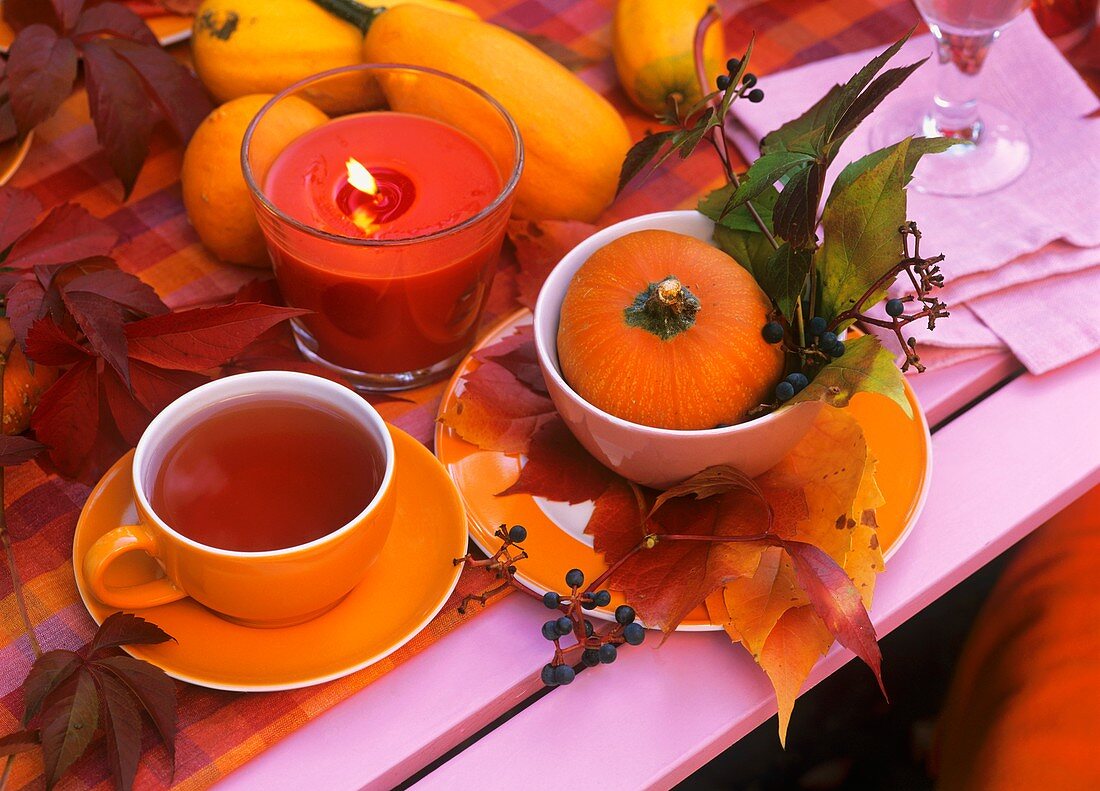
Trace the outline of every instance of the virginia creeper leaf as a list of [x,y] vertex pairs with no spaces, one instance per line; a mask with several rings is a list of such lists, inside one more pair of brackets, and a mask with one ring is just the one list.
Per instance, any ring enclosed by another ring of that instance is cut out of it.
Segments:
[[71,651],[63,650],[53,650],[45,653],[36,659],[23,683],[24,701],[24,724],[28,723],[38,712],[46,698],[56,689],[66,682],[81,665],[82,661],[78,655]]
[[737,490],[748,491],[766,505],[767,501],[761,489],[753,479],[734,467],[725,465],[707,468],[684,481],[662,492],[656,499],[649,514],[650,517],[665,503],[673,498],[691,496],[699,500]]
[[[715,225],[714,243],[756,278],[765,268],[774,253],[774,249],[763,233],[732,230],[722,225]],[[767,218],[770,223],[770,213]]]
[[115,51],[116,56],[131,66],[143,85],[146,93],[170,124],[180,140],[187,141],[214,107],[200,84],[185,67],[159,46],[146,46],[119,39],[112,39],[104,42]]
[[792,173],[789,180],[777,199],[772,218],[775,235],[788,242],[796,249],[812,248],[816,240],[814,231],[817,225],[817,210],[824,184],[825,166],[818,162],[812,162],[807,166]]
[[560,418],[545,423],[532,437],[527,453],[527,459],[515,483],[503,491],[498,496],[526,493],[560,502],[577,503],[595,500],[607,489],[613,474],[586,452]]
[[42,209],[41,204],[33,194],[28,191],[4,186],[0,191],[0,254],[7,250],[15,241],[34,226],[35,220]]
[[17,435],[11,435],[1,434],[0,439],[0,466],[16,466],[34,458],[45,449],[44,445],[28,437]]
[[945,150],[956,142],[938,138],[907,138],[901,142],[849,164],[837,178],[822,215],[824,242],[819,252],[818,269],[821,273],[823,299],[819,314],[830,321],[844,311],[852,308],[863,294],[871,289],[871,295],[864,305],[873,305],[884,297],[894,278],[886,276],[902,256],[902,245],[898,229],[906,221],[906,200],[905,189],[921,156]]
[[0,737],[0,757],[13,755],[37,748],[40,744],[40,736],[37,729],[31,730],[22,730]]
[[804,153],[787,151],[779,151],[763,155],[754,161],[741,178],[740,184],[730,197],[727,206],[729,210],[754,199],[776,183],[808,167],[813,161],[812,157]]
[[108,299],[133,312],[142,316],[161,315],[170,311],[152,288],[135,275],[115,268],[111,268],[85,273],[74,278],[64,287],[67,292],[88,292]]
[[766,640],[782,616],[789,610],[809,603],[808,597],[798,585],[792,562],[779,546],[770,546],[762,552],[760,562],[754,574],[727,582],[723,592],[723,604],[729,620],[723,625],[732,640],[740,640],[757,661]]
[[839,642],[858,656],[871,668],[885,697],[886,693],[881,676],[881,654],[874,629],[859,591],[841,566],[827,554],[812,544],[794,541],[784,542],[783,548],[791,557],[800,587],[806,592],[814,611]]
[[777,697],[780,741],[784,746],[791,713],[799,692],[813,667],[833,643],[833,637],[809,605],[789,610],[783,614],[769,634],[760,652],[759,662],[771,681]]
[[843,356],[831,361],[818,372],[805,388],[794,396],[789,403],[799,403],[805,401],[822,401],[834,407],[845,407],[856,392],[873,392],[887,397],[899,406],[909,419],[913,416],[912,406],[905,392],[903,376],[895,363],[893,356],[874,335],[866,335],[845,342],[845,352]]
[[192,372],[163,369],[131,358],[130,363],[131,386],[134,398],[153,416],[181,395],[209,381],[208,377]]
[[[715,222],[729,229],[761,234],[761,230],[745,204],[734,205],[732,199],[736,189],[732,184],[728,184],[713,191],[698,202],[697,210]],[[771,230],[771,214],[780,192],[772,185],[756,196],[752,202],[766,226]]]
[[95,672],[95,668],[91,665],[101,696],[108,768],[119,791],[131,791],[141,753],[141,714],[127,687],[112,674],[105,672]]
[[131,613],[117,612],[107,618],[99,627],[93,640],[89,654],[89,659],[93,659],[104,650],[125,645],[143,645],[163,643],[174,639],[155,624]]
[[45,24],[59,33],[63,28],[52,2],[43,2],[43,0],[5,0],[1,6],[4,20],[17,32],[34,24]]
[[27,357],[37,363],[52,366],[64,366],[74,364],[90,357],[91,353],[48,318],[42,318],[35,321],[26,336],[24,350]]
[[664,131],[656,133],[648,133],[630,148],[624,160],[621,170],[616,194],[621,193],[624,188],[651,163],[663,147],[671,143],[676,133],[672,131]]
[[595,501],[593,513],[584,531],[592,536],[595,551],[605,556],[609,564],[623,557],[635,547],[646,534],[644,523],[651,508],[640,487],[616,476],[607,488]]
[[911,64],[887,70],[877,77],[852,103],[838,120],[833,133],[833,141],[831,146],[835,152],[843,142],[855,129],[880,104],[883,99],[897,88],[918,68],[925,63],[927,57]]
[[81,47],[90,112],[97,132],[97,140],[104,149],[113,170],[123,185],[124,199],[129,197],[148,152],[149,141],[156,119],[139,77],[129,64],[117,56],[112,47],[100,40],[87,40]]
[[72,691],[49,702],[42,715],[41,736],[47,789],[52,788],[71,764],[83,754],[92,740],[99,721],[99,696],[93,678],[89,672],[81,670],[76,673]]
[[151,421],[153,416],[132,394],[117,372],[109,368],[101,371],[98,380],[101,390],[101,401],[106,404],[111,419],[119,434],[128,446],[135,446]]
[[812,260],[812,252],[808,250],[795,250],[785,241],[774,254],[765,267],[757,275],[757,280],[762,289],[772,300],[785,316],[792,316],[799,301],[807,278]]
[[10,47],[7,66],[7,81],[13,115],[20,132],[26,134],[57,111],[63,101],[70,95],[77,73],[77,49],[68,38],[60,38],[54,30],[44,24],[35,24],[20,31]]
[[99,422],[99,390],[96,371],[96,361],[90,359],[73,366],[44,393],[31,418],[31,426],[39,440],[50,447],[50,459],[67,477],[79,477],[82,471],[87,470],[97,438]]
[[220,366],[241,352],[265,331],[285,320],[308,313],[304,310],[270,306],[257,303],[234,303],[226,305],[192,309],[148,318],[125,325],[130,357],[162,368],[199,372]]
[[520,271],[516,278],[519,293],[517,298],[520,303],[533,311],[540,290],[550,272],[567,252],[598,230],[597,226],[576,221],[534,220],[514,220],[509,222],[507,234],[515,249]]
[[125,685],[151,718],[171,760],[174,761],[177,723],[176,688],[175,682],[160,669],[148,663],[129,656],[113,656],[93,661],[94,666],[112,674]]
[[5,312],[17,341],[25,348],[27,343],[28,335],[33,325],[42,315],[46,293],[42,286],[35,280],[21,280],[11,287],[7,293],[5,304]]
[[130,9],[117,2],[109,2],[91,6],[83,11],[72,30],[73,37],[79,40],[106,36],[127,40],[159,49],[159,43],[155,35],[144,21]]
[[128,388],[129,378],[126,335],[125,337],[123,309],[117,303],[91,292],[62,289],[61,293],[64,304],[95,352],[105,360],[118,374]]
[[553,404],[546,396],[534,392],[496,362],[486,361],[463,379],[464,388],[456,403],[440,416],[440,420],[467,441],[483,449],[512,453],[526,452],[533,437],[541,427],[557,417]]
[[5,262],[5,266],[26,269],[41,265],[64,264],[98,256],[105,256],[118,242],[119,234],[106,222],[93,216],[84,208],[76,204],[67,203],[56,207],[31,231],[14,244]]
[[533,334],[533,325],[527,324],[517,328],[515,332],[500,341],[473,353],[474,358],[480,361],[491,360],[502,366],[533,391],[542,394],[548,393],[537,357]]

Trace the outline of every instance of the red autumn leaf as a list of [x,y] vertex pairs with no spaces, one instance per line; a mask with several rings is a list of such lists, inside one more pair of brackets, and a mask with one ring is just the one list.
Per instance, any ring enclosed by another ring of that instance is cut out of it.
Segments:
[[650,516],[670,499],[692,495],[698,500],[737,490],[747,491],[767,506],[767,499],[757,483],[753,479],[734,467],[725,465],[707,468],[681,483],[661,493],[654,503]]
[[830,556],[812,544],[795,541],[785,541],[782,545],[792,559],[799,584],[807,594],[815,612],[840,643],[861,658],[872,669],[885,698],[886,693],[881,676],[881,655],[874,628],[858,590],[842,567]]
[[[75,684],[64,685],[51,696],[42,714],[41,736],[47,789],[52,788],[71,764],[82,755],[92,740],[99,721],[99,697],[95,683],[90,673],[79,670],[75,675]],[[66,694],[58,695],[59,691]]]
[[10,47],[7,66],[7,81],[13,115],[20,133],[25,134],[55,113],[70,94],[77,74],[77,49],[69,39],[59,37],[56,31],[43,24],[36,24],[21,30]]
[[40,745],[40,736],[38,730],[20,730],[0,738],[0,757],[8,756],[34,749]]
[[275,279],[271,278],[264,279],[256,278],[242,285],[233,297],[232,302],[257,302],[277,306],[286,306]]
[[56,30],[61,31],[62,27],[59,17],[55,10],[53,3],[40,0],[5,0],[2,5],[3,18],[14,30],[19,31],[33,24],[44,24]]
[[148,663],[129,656],[114,656],[93,661],[93,665],[115,675],[128,689],[148,714],[168,752],[170,760],[174,760],[177,722],[176,693],[175,682],[160,669]]
[[140,79],[128,63],[119,58],[113,49],[101,40],[95,39],[83,43],[81,50],[84,59],[85,77],[90,113],[96,129],[98,142],[104,149],[113,170],[122,183],[124,199],[129,197],[143,164],[148,154],[149,142],[156,119]]
[[0,435],[0,466],[16,466],[34,458],[46,448],[43,444],[24,436]]
[[78,41],[91,37],[110,36],[155,47],[159,46],[155,35],[145,22],[135,13],[125,6],[114,2],[105,2],[89,7],[81,13],[72,30],[72,34]]
[[93,350],[109,364],[128,386],[129,378],[129,371],[123,309],[115,302],[92,292],[61,290],[62,299],[68,311],[84,334]]
[[489,361],[483,363],[463,380],[464,390],[454,405],[441,415],[440,420],[455,431],[464,439],[484,449],[512,453],[525,452],[533,436],[544,424],[556,418],[556,412],[549,398],[533,392],[508,371],[495,362]]
[[645,517],[651,508],[639,486],[617,477],[595,501],[593,513],[586,526],[585,533],[593,536],[595,551],[605,556],[609,564],[623,557],[639,544],[646,533],[644,526]]
[[152,415],[159,413],[163,408],[183,394],[209,381],[208,377],[193,372],[162,369],[142,362],[130,359],[131,388],[135,399]]
[[31,425],[36,437],[50,448],[50,459],[66,477],[80,477],[82,472],[91,473],[98,465],[93,462],[93,451],[99,434],[100,414],[96,361],[91,359],[76,364],[52,385],[43,395],[31,418]]
[[108,767],[117,789],[121,791],[131,791],[141,753],[141,716],[138,707],[126,686],[113,675],[105,672],[95,673],[95,678],[102,700],[102,715]]
[[27,677],[23,683],[24,701],[24,710],[23,723],[27,723],[33,718],[49,695],[67,681],[80,666],[82,661],[78,655],[71,651],[63,650],[52,650],[43,654],[35,660]]
[[285,320],[308,313],[304,310],[270,306],[257,303],[235,303],[227,305],[192,309],[146,319],[126,325],[130,357],[163,368],[192,371],[202,371],[217,367],[236,356],[267,330]]
[[560,418],[545,423],[532,438],[527,453],[527,459],[515,483],[497,496],[525,493],[561,502],[576,503],[596,500],[606,489],[615,475],[585,451]]
[[35,321],[26,336],[24,350],[27,357],[37,363],[52,366],[65,366],[74,364],[90,357],[91,353],[77,341],[61,329],[50,318],[42,318]]
[[27,191],[10,187],[2,187],[0,191],[0,251],[6,250],[20,237],[34,226],[36,220],[42,209],[41,204],[33,194]]
[[567,252],[598,230],[598,226],[574,221],[542,220],[514,220],[509,222],[507,234],[515,248],[520,271],[517,276],[518,302],[533,310],[541,287],[550,272]]
[[88,272],[75,277],[64,287],[65,291],[72,292],[78,291],[96,294],[110,300],[131,311],[142,316],[160,315],[170,312],[152,287],[133,274],[114,268],[108,268]]
[[131,446],[135,446],[153,418],[152,414],[137,400],[114,370],[106,368],[99,376],[102,403],[105,403],[116,428],[124,441]]
[[91,215],[86,209],[76,204],[66,203],[55,208],[32,230],[17,241],[4,262],[5,266],[26,269],[41,265],[65,264],[99,256],[106,256],[119,241],[119,234],[106,222]]
[[528,324],[518,327],[514,333],[491,345],[474,352],[473,357],[482,362],[492,360],[513,374],[516,378],[535,392],[545,394],[547,390],[541,369],[538,362],[533,333],[533,325]]
[[39,320],[43,312],[43,303],[46,293],[42,286],[35,280],[28,280],[17,281],[7,292],[5,304],[5,311],[15,337],[22,347],[26,347],[28,336],[34,323]]
[[144,86],[146,92],[181,140],[188,140],[212,108],[201,85],[186,68],[159,46],[145,46],[128,41],[115,39],[106,42],[120,59],[129,64]]
[[117,612],[105,619],[98,629],[92,643],[88,659],[94,659],[96,655],[107,649],[119,647],[123,645],[143,645],[164,643],[174,639],[155,624],[131,613]]

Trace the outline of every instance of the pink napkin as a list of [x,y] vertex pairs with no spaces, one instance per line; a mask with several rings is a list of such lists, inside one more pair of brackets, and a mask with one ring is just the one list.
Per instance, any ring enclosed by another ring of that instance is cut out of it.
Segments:
[[[952,198],[909,191],[909,216],[923,228],[925,253],[944,252],[947,285],[942,294],[953,314],[933,332],[913,332],[938,363],[961,361],[1006,346],[1035,374],[1050,370],[1100,348],[1100,299],[1074,299],[1079,316],[1065,322],[1065,297],[1098,293],[1090,288],[1100,270],[1100,120],[1085,118],[1097,108],[1097,98],[1026,13],[1013,23],[993,47],[984,69],[981,98],[1010,111],[1025,123],[1032,147],[1030,167],[1017,181],[1002,190],[973,198]],[[768,97],[759,105],[740,103],[733,105],[748,133],[735,136],[747,155],[756,152],[756,140],[785,121],[800,114],[835,83],[845,81],[880,50],[871,50],[813,63],[759,80]],[[932,96],[936,65],[930,35],[910,40],[890,65],[898,65],[933,55],[845,144],[836,160],[840,166],[869,152],[869,126],[894,106],[915,96]]]

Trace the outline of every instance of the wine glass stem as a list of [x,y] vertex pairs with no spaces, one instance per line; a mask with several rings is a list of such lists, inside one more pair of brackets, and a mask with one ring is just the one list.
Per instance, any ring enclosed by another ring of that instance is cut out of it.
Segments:
[[974,35],[963,35],[948,33],[933,26],[932,31],[936,41],[939,61],[937,83],[932,114],[926,119],[925,134],[932,136],[941,136],[978,142],[982,127],[979,116],[977,99],[979,74],[989,48],[996,36],[993,32]]

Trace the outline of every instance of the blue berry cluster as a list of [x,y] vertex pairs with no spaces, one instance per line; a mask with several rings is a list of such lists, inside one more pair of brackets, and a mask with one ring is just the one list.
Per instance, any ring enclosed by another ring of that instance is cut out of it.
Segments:
[[[746,98],[753,103],[760,103],[764,98],[764,90],[754,87],[758,80],[756,75],[747,72],[743,75],[738,92],[738,96]],[[716,84],[719,91],[727,91],[731,86],[733,77],[741,67],[740,59],[732,58],[726,63],[728,72],[717,77]]]
[[543,596],[543,604],[549,609],[562,611],[566,614],[545,622],[542,627],[542,636],[555,644],[554,659],[542,668],[541,679],[548,686],[571,684],[575,677],[575,669],[566,662],[559,640],[563,637],[584,632],[577,645],[582,649],[581,662],[586,667],[613,663],[622,644],[639,645],[644,641],[645,630],[636,620],[636,612],[628,605],[620,605],[615,612],[615,626],[608,632],[598,635],[592,622],[579,610],[589,610],[610,605],[612,595],[606,590],[579,592],[584,583],[584,573],[578,569],[572,569],[565,576],[566,585],[571,589],[571,595],[564,597],[552,590]]

